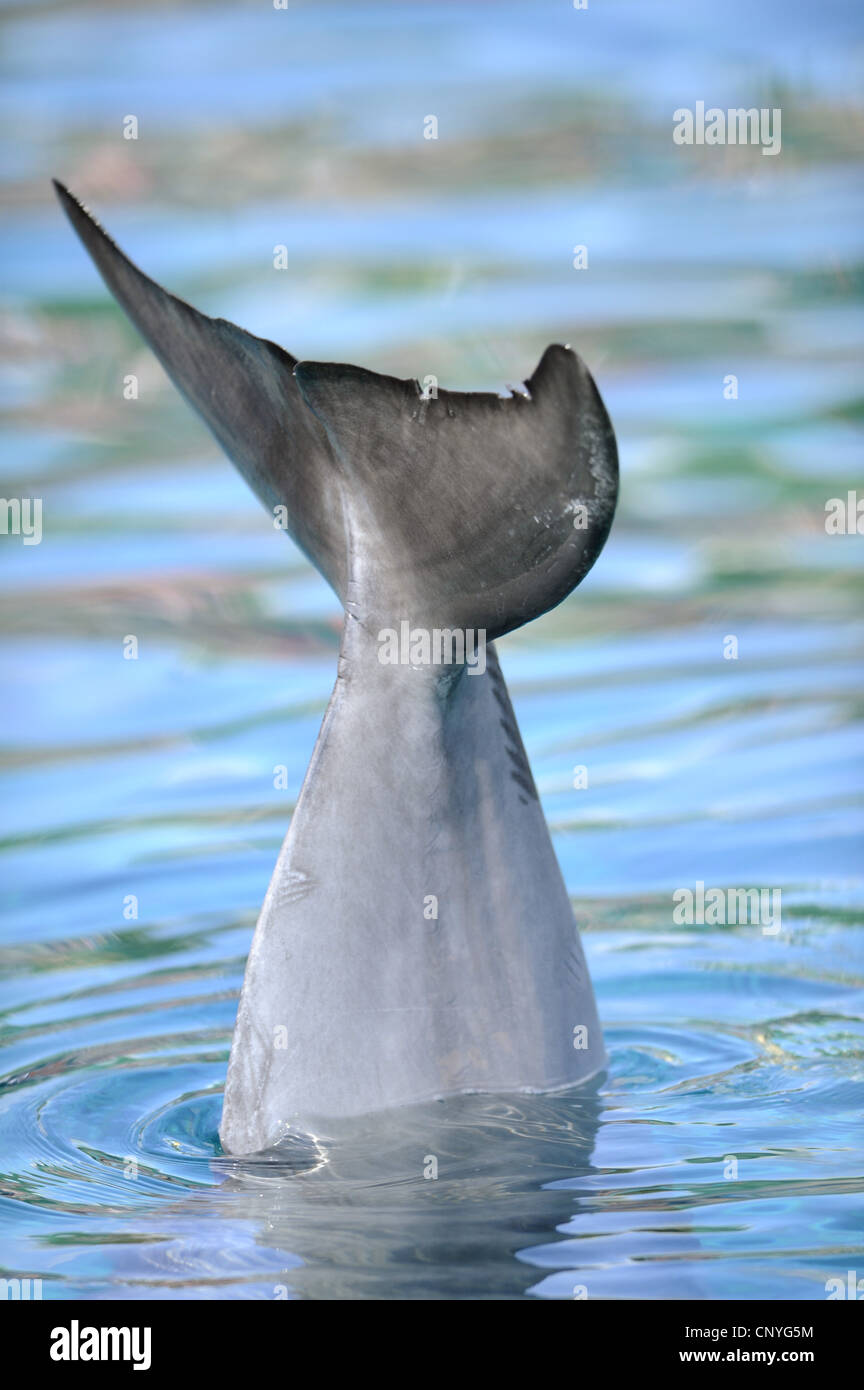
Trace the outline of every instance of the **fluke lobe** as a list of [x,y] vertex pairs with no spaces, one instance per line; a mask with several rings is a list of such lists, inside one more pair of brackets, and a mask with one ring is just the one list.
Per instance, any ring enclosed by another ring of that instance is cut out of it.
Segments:
[[572,912],[494,649],[487,648],[484,674],[461,664],[382,664],[381,632],[484,630],[490,642],[557,605],[587,573],[607,539],[619,485],[614,434],[593,380],[579,357],[564,346],[548,347],[523,393],[509,397],[441,391],[425,400],[418,385],[351,366],[298,361],[280,347],[200,313],[144,276],[59,183],[59,199],[113,294],[268,510],[284,506],[289,532],[339,595],[346,612],[337,679],[289,830],[265,899],[248,960],[230,1059],[221,1131],[224,1149],[241,1155],[271,1147],[286,1130],[466,1091],[548,1090],[577,1083],[603,1069],[605,1054],[593,994]]

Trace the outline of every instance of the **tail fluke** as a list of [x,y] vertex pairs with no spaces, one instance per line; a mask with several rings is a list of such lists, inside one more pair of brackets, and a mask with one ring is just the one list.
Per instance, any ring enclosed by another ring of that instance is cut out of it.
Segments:
[[502,398],[492,394],[440,391],[430,400],[421,395],[417,381],[394,379],[351,366],[300,362],[294,372],[303,396],[323,424],[344,476],[348,535],[357,537],[350,558],[351,595],[362,616],[372,622],[407,618],[429,627],[483,628],[493,638],[523,624],[557,604],[579,583],[599,555],[612,523],[618,488],[617,450],[611,424],[588,368],[571,349],[549,346],[522,394]]
[[348,611],[371,626],[405,619],[431,628],[483,628],[491,639],[521,625],[559,603],[584,578],[606,541],[617,501],[618,473],[614,433],[591,374],[576,353],[557,345],[547,348],[524,393],[502,398],[492,394],[439,391],[428,400],[416,381],[391,378],[353,366],[296,361],[288,352],[231,324],[202,314],[141,273],[70,193],[54,181],[62,205],[108,286],[177,385],[267,507],[285,506],[288,530],[337,591]]
[[115,298],[155,353],[170,378],[201,417],[267,509],[286,507],[289,532],[341,595],[345,580],[345,544],[339,483],[324,432],[303,401],[293,375],[296,360],[281,347],[248,333],[228,321],[204,315],[145,276],[121,251],[74,196],[55,179],[54,186],[68,218]]

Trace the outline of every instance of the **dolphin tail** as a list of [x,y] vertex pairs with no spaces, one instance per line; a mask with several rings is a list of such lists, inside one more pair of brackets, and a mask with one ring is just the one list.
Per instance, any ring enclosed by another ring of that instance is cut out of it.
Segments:
[[242,1155],[267,1149],[288,1131],[334,1135],[346,1118],[465,1092],[544,1091],[581,1083],[604,1069],[605,1051],[592,988],[573,914],[494,651],[485,648],[486,672],[379,664],[375,636],[347,617],[339,674],[297,806],[264,902],[247,964],[229,1065],[220,1134],[225,1150]]
[[415,380],[399,380],[347,365],[298,362],[289,352],[222,319],[210,318],[163,289],[134,266],[66,187],[54,181],[60,203],[109,288],[169,374],[268,509],[285,506],[288,531],[336,590],[348,611],[370,622],[401,617],[440,628],[472,626],[495,638],[556,605],[585,575],[605,543],[614,513],[618,476],[614,433],[590,373],[576,353],[558,344],[547,349],[524,391],[505,398],[491,394],[438,391],[428,400]]
[[189,307],[139,272],[68,192],[57,186],[63,207],[114,295],[266,506],[285,505],[290,532],[338,592],[347,612],[336,685],[256,929],[235,1028],[220,1135],[227,1150],[245,1154],[270,1146],[285,1129],[457,1092],[547,1089],[582,1081],[605,1064],[602,1034],[575,923],[493,646],[480,646],[484,662],[382,662],[381,634],[403,628],[493,639],[553,607],[580,582],[606,541],[617,498],[617,458],[613,430],[590,374],[577,355],[560,345],[548,348],[522,396],[421,392],[418,385],[343,365],[298,362],[281,348]]

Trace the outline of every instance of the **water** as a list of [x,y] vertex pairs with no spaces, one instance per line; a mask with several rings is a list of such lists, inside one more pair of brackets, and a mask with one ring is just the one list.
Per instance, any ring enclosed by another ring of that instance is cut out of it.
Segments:
[[[471,6],[104,6],[4,4],[2,59],[2,495],[44,498],[43,543],[3,537],[0,1092],[2,1273],[43,1279],[45,1297],[119,1298],[825,1298],[825,1280],[862,1266],[861,540],[825,534],[825,501],[860,485],[861,201],[853,94],[862,33],[851,4],[746,6],[597,5]],[[547,341],[573,341],[597,374],[620,437],[624,489],[613,535],[594,573],[560,609],[500,644],[501,657],[590,959],[611,1058],[609,1075],[590,1090],[552,1097],[468,1098],[344,1125],[268,1162],[237,1164],[220,1153],[217,1130],[233,1017],[250,935],[333,681],[340,612],[326,587],[269,523],[113,308],[45,188],[49,174],[64,177],[146,269],[200,306],[285,342],[291,351],[488,390],[528,376]],[[783,106],[783,152],[673,147],[671,111],[697,102]],[[672,893],[696,885],[782,889],[782,930],[674,922]],[[291,271],[272,270],[273,245],[289,247]],[[571,269],[574,244],[589,246],[589,271]],[[139,114],[139,141],[119,135],[126,114]],[[125,374],[139,375],[139,401],[122,400]],[[426,114],[438,113],[439,141],[421,139]],[[126,635],[139,638],[138,661],[121,658]]]

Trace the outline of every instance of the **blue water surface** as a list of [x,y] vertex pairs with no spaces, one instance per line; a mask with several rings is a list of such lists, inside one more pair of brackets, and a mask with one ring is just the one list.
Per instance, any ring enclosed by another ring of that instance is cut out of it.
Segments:
[[[693,2],[375,4],[6,3],[0,52],[0,442],[3,496],[43,499],[42,542],[0,536],[0,817],[0,1275],[42,1279],[45,1298],[825,1299],[828,1279],[864,1269],[862,847],[862,537],[826,533],[825,501],[861,488],[862,188],[857,138],[863,27],[857,7],[837,1]],[[587,1089],[557,1096],[472,1097],[375,1116],[296,1144],[277,1160],[238,1163],[221,1154],[217,1133],[231,1033],[249,940],[334,679],[341,610],[325,583],[267,518],[114,306],[52,198],[52,174],[86,199],[129,253],[178,294],[304,355],[499,392],[529,376],[547,342],[572,342],[593,369],[619,434],[623,494],[612,537],[593,573],[558,610],[501,641],[500,655],[590,961],[610,1056],[609,1073]],[[674,145],[672,112],[697,103],[782,109],[782,150]],[[780,890],[781,929],[675,920],[673,894],[696,885]],[[274,246],[287,247],[289,269],[274,270]]]

